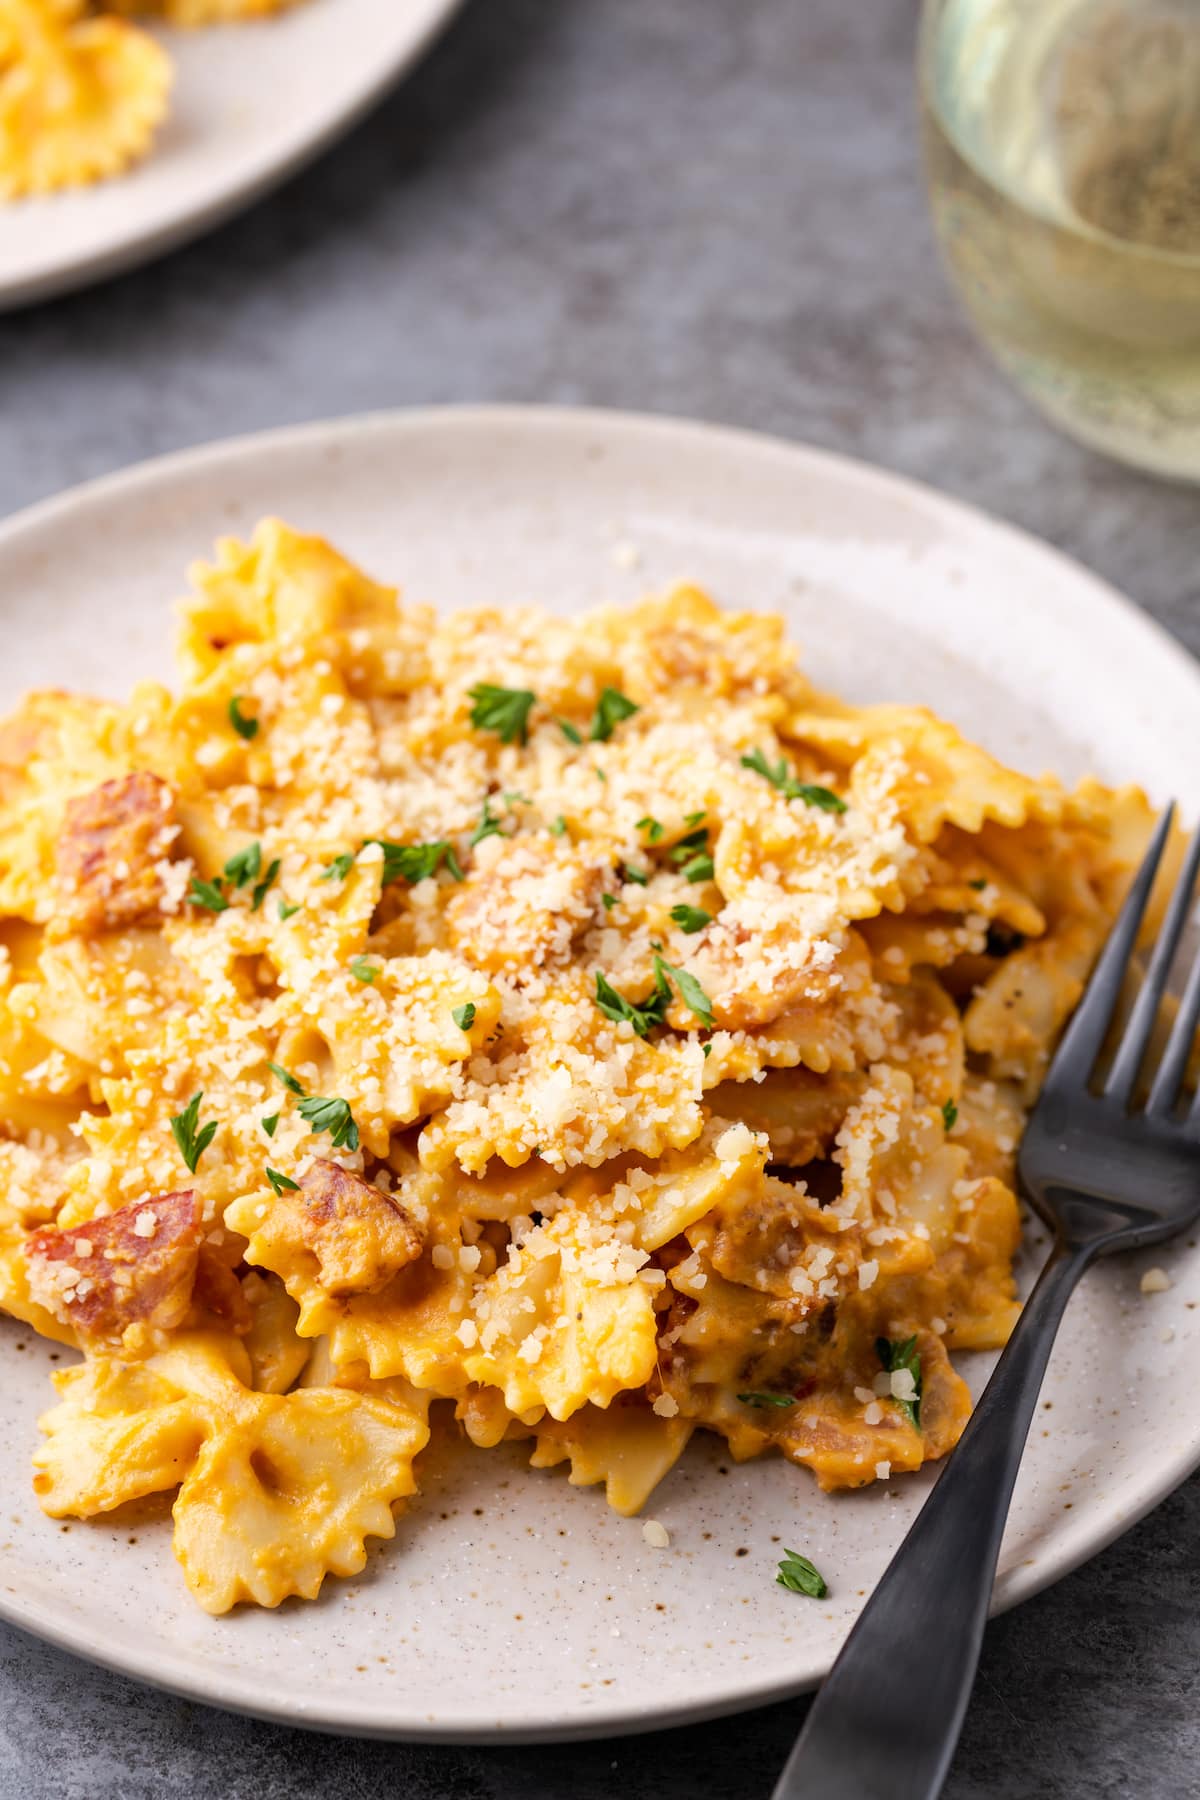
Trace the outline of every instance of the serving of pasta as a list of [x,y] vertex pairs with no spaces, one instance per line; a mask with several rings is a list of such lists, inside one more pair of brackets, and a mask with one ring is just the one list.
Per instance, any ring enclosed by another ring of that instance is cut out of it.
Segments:
[[0,202],[87,185],[121,173],[149,153],[154,136],[166,116],[172,77],[172,60],[163,45],[136,21],[143,18],[189,27],[260,18],[285,11],[299,0],[0,0]]
[[1075,1002],[1154,819],[1142,793],[1015,774],[922,707],[846,705],[809,685],[775,615],[726,612],[694,588],[570,619],[511,607],[438,616],[370,579],[323,542],[266,520],[248,542],[222,540],[182,608],[180,692],[144,683],[124,705],[39,691],[0,728],[0,1308],[83,1357],[59,1373],[32,1479],[49,1516],[88,1518],[173,1491],[174,1547],[189,1589],[209,1612],[317,1594],[326,1575],[361,1570],[368,1538],[390,1538],[432,1432],[527,1444],[532,1465],[604,1486],[618,1513],[636,1514],[700,1428],[720,1435],[738,1461],[777,1451],[834,1490],[888,1480],[952,1449],[971,1405],[948,1353],[1002,1346],[1016,1316],[1014,1150],[1057,1034]]

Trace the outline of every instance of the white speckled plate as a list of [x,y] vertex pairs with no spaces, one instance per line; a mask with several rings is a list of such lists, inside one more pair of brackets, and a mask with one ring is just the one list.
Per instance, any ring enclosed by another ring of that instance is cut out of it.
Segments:
[[[305,428],[171,458],[65,496],[0,528],[1,704],[33,682],[123,691],[136,676],[167,671],[168,601],[193,555],[272,510],[333,538],[377,574],[439,604],[533,599],[564,610],[693,577],[731,605],[784,611],[817,680],[855,697],[929,701],[1022,766],[1141,780],[1158,799],[1178,790],[1193,814],[1200,804],[1196,743],[1200,670],[1140,615],[1089,575],[1037,543],[929,492],[863,467],[788,445],[681,423],[601,414],[490,410],[401,415]],[[717,1445],[695,1445],[650,1504],[672,1535],[668,1552],[647,1548],[639,1524],[610,1514],[598,1490],[571,1490],[560,1472],[530,1473],[518,1452],[440,1451],[423,1473],[423,1494],[358,1580],[328,1582],[320,1603],[209,1619],[186,1597],[163,1521],[57,1525],[39,1515],[26,1469],[55,1351],[13,1325],[0,1326],[0,1612],[28,1629],[126,1672],[207,1701],[279,1719],[354,1732],[457,1739],[602,1734],[681,1721],[776,1698],[818,1681],[927,1489],[919,1477],[851,1496],[822,1497],[807,1473],[778,1462],[732,1466]],[[1158,1256],[1174,1277],[1170,1292],[1142,1298],[1137,1260],[1097,1270],[1071,1305],[1018,1488],[995,1598],[1006,1607],[1056,1579],[1126,1529],[1200,1461],[1200,1255],[1192,1244]],[[811,1555],[831,1582],[828,1602],[804,1600],[773,1584],[783,1544]],[[960,1359],[978,1385],[991,1359]]]
[[248,24],[158,32],[176,64],[169,114],[149,156],[124,176],[83,189],[0,207],[0,311],[107,278],[190,240],[261,196],[342,134],[407,70],[462,0],[307,0],[294,12]]

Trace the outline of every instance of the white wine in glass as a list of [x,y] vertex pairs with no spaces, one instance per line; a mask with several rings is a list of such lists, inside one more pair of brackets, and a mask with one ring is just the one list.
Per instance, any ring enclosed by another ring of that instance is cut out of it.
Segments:
[[1200,0],[927,0],[923,19],[919,75],[927,165],[936,225],[946,259],[977,329],[1007,371],[1039,407],[1067,431],[1112,456],[1175,477],[1200,481]]

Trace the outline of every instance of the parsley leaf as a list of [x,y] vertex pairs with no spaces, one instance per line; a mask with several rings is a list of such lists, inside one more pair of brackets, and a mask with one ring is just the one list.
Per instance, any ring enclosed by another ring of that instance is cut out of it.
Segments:
[[346,880],[355,862],[355,852],[346,852],[339,855],[324,869],[320,878],[324,880]]
[[403,845],[384,839],[366,839],[363,844],[377,844],[383,851],[382,885],[386,886],[400,878],[412,884],[436,875],[443,862],[455,881],[464,881],[464,875],[451,844],[446,840],[410,845]]
[[702,1051],[704,1059],[708,1059],[712,1050],[712,1044],[709,1042],[705,1042],[702,1047]]
[[682,866],[680,873],[690,882],[695,883],[712,880],[714,876],[714,863],[710,854],[703,852],[693,857]]
[[792,1408],[798,1403],[794,1395],[761,1391],[739,1392],[736,1397],[741,1404],[756,1408]]
[[656,978],[661,986],[666,986],[668,976],[674,980],[681,998],[707,1029],[713,1026],[712,1003],[697,978],[685,969],[669,964],[660,956],[656,956],[654,963]]
[[557,837],[561,837],[566,832],[567,828],[566,822],[564,816],[560,814],[555,819],[548,828],[551,834]]
[[674,844],[667,852],[668,860],[677,865],[686,865],[699,854],[708,853],[708,831],[706,826],[690,832]]
[[233,728],[242,739],[248,742],[256,737],[260,729],[260,721],[255,717],[245,715],[241,709],[242,696],[234,695],[229,702],[228,713]]
[[469,718],[473,728],[497,731],[503,744],[518,742],[523,746],[527,743],[529,714],[536,701],[536,695],[528,690],[506,688],[482,682],[469,690],[469,698],[474,702]]
[[971,889],[977,891],[982,891],[988,886],[988,882],[987,878],[979,878],[970,880],[968,884]]
[[943,1105],[941,1109],[945,1132],[949,1133],[956,1123],[958,1116],[958,1108],[954,1100],[948,1100]]
[[281,921],[285,921],[301,909],[298,903],[288,903],[281,898],[278,904],[278,916]]
[[637,713],[640,708],[619,690],[606,686],[601,693],[592,719],[589,735],[590,741],[608,741],[616,725]]
[[199,1160],[212,1141],[217,1129],[217,1120],[211,1120],[199,1128],[199,1109],[203,1096],[203,1091],[198,1091],[183,1111],[170,1119],[172,1135],[189,1172],[195,1174]]
[[648,885],[649,877],[647,873],[636,870],[628,865],[624,865],[623,874],[625,880],[644,887]]
[[515,803],[522,803],[528,805],[533,804],[532,798],[519,790],[505,790],[502,797],[506,805],[511,806]]
[[299,1184],[289,1177],[267,1166],[265,1171],[268,1179],[277,1197],[284,1191],[299,1191]]
[[772,766],[761,749],[756,749],[749,755],[743,755],[740,759],[742,766],[761,775],[788,800],[798,799],[821,810],[843,814],[847,809],[847,804],[831,790],[817,784],[804,784],[789,773],[786,760],[782,757]]
[[688,935],[695,934],[704,928],[712,919],[713,915],[702,909],[681,903],[671,907],[670,918]]
[[597,972],[595,1002],[604,1015],[615,1022],[629,1021],[638,1037],[646,1037],[653,1028],[662,1023],[670,998],[670,989],[661,979],[649,998],[640,1005],[634,1005],[616,990],[602,973]]
[[313,1136],[329,1131],[333,1148],[346,1148],[352,1152],[359,1148],[359,1132],[348,1102],[344,1098],[311,1096],[300,1100],[297,1109],[300,1115],[309,1125]]
[[616,896],[606,892],[601,895],[602,903],[606,912],[609,912],[619,904]]
[[366,985],[374,984],[379,972],[378,967],[368,961],[365,954],[357,957],[349,966],[349,972],[358,981]]
[[193,876],[186,898],[190,904],[218,913],[228,910],[230,904],[221,891],[221,881],[208,882]]
[[251,910],[257,912],[260,908],[266,895],[274,884],[280,871],[281,863],[280,859],[274,859],[269,865],[263,877],[253,888]]
[[469,1002],[452,1009],[452,1017],[457,1026],[464,1032],[469,1031],[475,1021],[477,1009],[475,1004]]
[[268,1137],[273,1137],[278,1126],[281,1114],[277,1112],[264,1118],[260,1121],[262,1128]]
[[289,1091],[299,1096],[303,1096],[305,1091],[301,1083],[289,1072],[276,1063],[268,1061],[267,1068],[282,1084]]
[[705,808],[698,811],[685,815],[684,823],[689,826],[693,827],[699,824],[705,819],[706,815]]
[[224,865],[224,876],[235,888],[239,888],[258,877],[262,863],[261,843],[254,841],[230,857]]
[[581,745],[583,741],[582,734],[573,724],[558,717],[556,721],[565,738],[574,745]]
[[827,1584],[812,1562],[792,1550],[786,1550],[785,1559],[780,1562],[776,1579],[777,1583],[790,1591],[818,1599],[824,1599],[828,1593]]
[[468,841],[471,848],[490,835],[504,836],[500,820],[491,812],[490,798],[485,796],[480,820]]
[[664,833],[664,827],[658,820],[649,816],[645,816],[637,822],[636,830],[646,830],[650,844],[660,840]]
[[913,1378],[914,1391],[911,1400],[892,1396],[893,1404],[898,1405],[916,1431],[920,1429],[920,1408],[922,1387],[921,1358],[916,1349],[917,1340],[915,1335],[903,1340],[893,1341],[881,1337],[876,1340],[876,1352],[884,1369],[889,1372],[909,1371]]

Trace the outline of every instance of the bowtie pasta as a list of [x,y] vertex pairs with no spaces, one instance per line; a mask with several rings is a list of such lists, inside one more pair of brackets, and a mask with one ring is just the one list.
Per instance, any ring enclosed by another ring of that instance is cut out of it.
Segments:
[[1013,1158],[1024,1115],[1153,823],[1143,795],[1014,774],[920,707],[845,705],[807,684],[776,616],[724,612],[694,588],[577,617],[485,608],[440,618],[369,579],[325,543],[267,520],[248,543],[224,540],[182,609],[181,692],[143,684],[123,706],[52,691],[32,695],[0,729],[0,1306],[84,1359],[58,1376],[33,1483],[49,1515],[87,1517],[173,1490],[177,1558],[201,1606],[274,1605],[364,1566],[367,1537],[390,1537],[432,1425],[485,1447],[525,1439],[535,1468],[567,1464],[572,1483],[604,1483],[614,1508],[635,1513],[699,1427],[722,1435],[736,1459],[779,1451],[833,1490],[889,1478],[949,1451],[970,1407],[948,1352],[1002,1346],[1015,1319]]
[[144,157],[166,115],[172,72],[167,50],[129,17],[151,17],[171,25],[196,26],[255,18],[282,11],[297,0],[97,0],[0,0],[0,202],[90,184],[116,175]]

